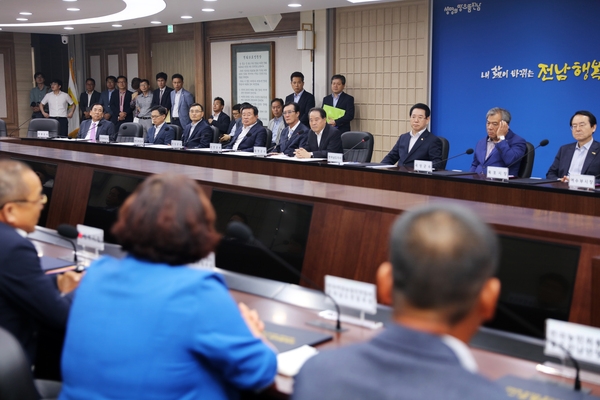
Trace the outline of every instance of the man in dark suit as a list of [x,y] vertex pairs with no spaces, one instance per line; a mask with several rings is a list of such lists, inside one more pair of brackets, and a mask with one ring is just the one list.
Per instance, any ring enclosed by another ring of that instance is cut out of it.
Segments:
[[193,103],[190,107],[189,113],[190,123],[186,127],[182,136],[183,146],[187,148],[209,148],[213,135],[213,131],[210,125],[204,118],[204,109],[202,105],[198,103]]
[[309,111],[311,129],[308,134],[306,141],[303,147],[298,148],[294,153],[297,158],[327,158],[329,152],[336,153],[343,153],[343,148],[341,138],[341,134],[338,130],[327,123],[325,111],[321,108],[314,108]]
[[351,130],[350,123],[354,118],[354,97],[345,93],[344,90],[346,82],[345,76],[341,75],[334,75],[331,80],[331,86],[332,94],[323,98],[323,106],[326,105],[345,110],[345,114],[340,118],[328,121],[329,124],[335,127],[342,133],[346,132]]
[[238,124],[241,123],[241,104],[235,104],[232,108],[232,116],[229,125],[225,134],[223,134],[219,137],[219,141],[222,145],[226,145],[230,143],[231,139],[235,134]]
[[561,146],[546,176],[549,179],[558,179],[564,182],[568,182],[571,175],[592,175],[598,178],[600,173],[600,142],[594,140],[593,135],[596,129],[597,123],[596,117],[590,111],[577,111],[570,120],[570,124],[573,137],[577,142],[574,144],[569,144]]
[[151,108],[151,117],[153,126],[149,128],[145,139],[145,143],[170,145],[171,141],[175,139],[175,131],[170,125],[165,123],[165,121],[167,114],[167,109],[162,106],[155,106]]
[[124,75],[117,77],[117,84],[118,92],[113,94],[111,101],[111,110],[113,111],[111,115],[111,120],[115,126],[115,130],[118,132],[120,126],[126,122],[133,122],[133,108],[131,107],[132,93],[127,88],[127,79]]
[[300,72],[297,71],[291,74],[291,84],[293,91],[293,93],[287,96],[284,103],[296,102],[300,108],[300,120],[305,126],[309,126],[309,116],[308,114],[311,109],[315,107],[315,99],[312,94],[304,90],[304,75]]
[[242,107],[241,112],[242,115],[241,120],[242,124],[237,126],[235,134],[226,148],[235,150],[253,152],[255,147],[263,147],[266,143],[266,130],[262,125],[258,123],[258,109],[254,106],[249,105]]
[[180,74],[174,74],[172,77],[172,81],[174,89],[170,94],[172,107],[171,110],[171,123],[185,128],[191,121],[189,117],[189,108],[194,102],[193,94],[183,88],[183,76]]
[[206,120],[209,124],[218,128],[221,136],[228,133],[227,129],[230,125],[231,120],[229,116],[223,112],[224,104],[224,100],[220,97],[215,97],[213,104],[213,114]]
[[276,147],[275,151],[278,153],[282,153],[293,158],[295,149],[306,146],[306,143],[308,136],[309,129],[299,121],[300,112],[299,111],[299,107],[297,103],[287,103],[283,109],[283,115],[287,125],[281,133],[279,143]]
[[39,331],[64,333],[72,296],[67,294],[77,287],[81,275],[74,272],[69,272],[58,277],[45,275],[40,266],[40,261],[36,248],[26,237],[27,233],[33,232],[47,198],[42,192],[42,187],[39,177],[26,165],[16,161],[2,160],[0,165],[0,325],[16,337],[29,357],[30,363],[34,361],[36,351],[44,350],[36,347]]
[[116,86],[117,78],[111,75],[106,78],[106,85],[107,89],[101,93],[99,103],[103,106],[104,114],[104,119],[110,120],[113,113],[111,109],[111,104],[118,104],[118,99],[113,98],[119,93],[116,90]]
[[80,128],[77,137],[79,139],[88,139],[92,142],[98,142],[100,135],[108,135],[112,143],[117,140],[117,134],[113,124],[109,121],[103,120],[103,106],[98,103],[92,106],[90,113],[91,119],[84,120],[80,125]]
[[81,120],[86,120],[91,118],[90,113],[92,106],[100,101],[100,92],[95,90],[95,80],[91,78],[87,78],[85,84],[86,90],[80,94],[79,103],[80,112],[80,116]]
[[166,83],[168,78],[167,74],[163,72],[159,72],[156,76],[156,80],[158,88],[153,91],[152,106],[162,106],[166,108],[168,113],[171,109],[171,98],[170,94],[173,89],[167,86]]
[[520,165],[519,160],[526,154],[526,141],[521,137],[515,134],[509,127],[511,120],[511,116],[508,110],[496,107],[489,110],[486,116],[487,137],[481,140],[476,144],[473,161],[470,170],[472,172],[485,173],[488,166],[503,167],[508,167],[510,175],[517,177]]
[[478,374],[476,362],[467,345],[482,323],[492,318],[500,292],[500,281],[494,277],[499,257],[498,241],[492,230],[467,209],[457,206],[437,204],[406,211],[394,224],[389,242],[390,260],[380,266],[376,278],[379,297],[384,303],[393,304],[393,319],[382,332],[367,342],[323,352],[309,359],[295,378],[292,400],[317,399],[389,399],[393,398],[428,399],[507,399],[504,388]]
[[438,138],[427,130],[427,126],[430,120],[430,110],[428,106],[419,102],[413,106],[410,111],[410,121],[412,130],[407,133],[401,135],[393,148],[380,163],[392,165],[396,163],[400,166],[405,166],[412,167],[415,160],[419,160],[432,161],[434,169],[441,161],[442,153],[442,143]]

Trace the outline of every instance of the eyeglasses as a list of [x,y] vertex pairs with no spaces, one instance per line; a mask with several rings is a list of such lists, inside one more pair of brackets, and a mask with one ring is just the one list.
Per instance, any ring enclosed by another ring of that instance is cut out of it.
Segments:
[[576,130],[579,126],[579,128],[583,128],[587,126],[589,124],[587,123],[583,122],[578,124],[573,124],[571,127],[572,130]]
[[20,200],[14,200],[5,202],[0,208],[1,210],[6,204],[11,203],[27,203],[40,204],[44,205],[48,203],[48,198],[46,194],[41,194],[39,199],[35,200],[28,200],[24,199]]

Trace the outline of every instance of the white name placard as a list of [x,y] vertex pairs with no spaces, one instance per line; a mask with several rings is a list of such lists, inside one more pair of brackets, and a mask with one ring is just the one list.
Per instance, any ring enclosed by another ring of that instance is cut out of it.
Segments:
[[487,173],[486,177],[489,179],[493,179],[508,180],[509,178],[509,172],[508,168],[504,167],[496,167],[491,166],[487,167]]
[[183,148],[183,145],[181,140],[172,140],[171,143],[172,148],[176,150],[179,150]]
[[209,146],[210,152],[218,153],[221,153],[222,151],[222,144],[220,143],[210,143],[210,148]]
[[335,164],[343,164],[343,154],[341,153],[336,153],[328,152],[328,157],[327,159],[328,163]]
[[595,190],[595,176],[591,175],[573,175],[569,177],[569,189],[588,189]]
[[134,146],[139,146],[144,147],[144,139],[142,138],[135,137],[134,140]]
[[433,170],[433,165],[432,161],[419,160],[415,160],[414,163],[414,167],[413,167],[415,172],[418,172],[431,174]]
[[77,244],[83,247],[90,249],[104,250],[104,230],[80,224],[77,225],[77,230],[79,233],[77,240]]
[[260,157],[266,157],[267,155],[267,148],[265,147],[254,147],[254,155]]
[[50,138],[49,137],[49,131],[37,131],[37,138],[46,139]]
[[110,142],[110,138],[109,135],[99,135],[99,142],[102,143],[108,143]]
[[376,314],[377,310],[376,291],[376,286],[373,284],[327,275],[325,277],[325,292],[331,296],[339,305],[362,311],[371,314]]

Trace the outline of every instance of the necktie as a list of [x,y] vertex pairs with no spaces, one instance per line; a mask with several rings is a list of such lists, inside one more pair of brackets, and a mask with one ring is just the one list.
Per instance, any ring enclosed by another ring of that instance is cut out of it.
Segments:
[[91,142],[96,142],[96,123],[94,122],[92,122],[90,132],[90,136]]
[[125,110],[123,109],[124,103],[124,98],[125,94],[124,92],[120,92],[120,111],[122,112]]
[[159,103],[162,103],[162,99],[164,91],[164,89],[160,89]]

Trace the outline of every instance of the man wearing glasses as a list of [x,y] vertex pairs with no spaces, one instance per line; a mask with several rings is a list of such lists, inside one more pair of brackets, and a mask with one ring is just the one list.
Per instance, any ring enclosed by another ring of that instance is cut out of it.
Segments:
[[153,126],[149,128],[144,142],[152,144],[159,144],[170,145],[171,141],[175,139],[175,130],[165,123],[168,110],[162,106],[153,106],[150,113]]
[[570,120],[572,135],[577,142],[561,146],[552,165],[545,176],[549,179],[557,179],[563,182],[568,182],[571,175],[593,175],[598,179],[600,172],[600,142],[593,140],[593,134],[596,130],[597,122],[596,118],[590,111],[577,111]]
[[27,234],[34,231],[41,212],[47,200],[46,195],[42,194],[42,185],[37,175],[25,164],[15,161],[1,160],[0,165],[0,326],[14,335],[21,344],[32,364],[34,363],[39,330],[60,334],[64,332],[72,297],[72,292],[78,285],[81,275],[74,272],[68,272],[57,277],[45,275],[40,266],[40,260],[33,244],[26,238]]

